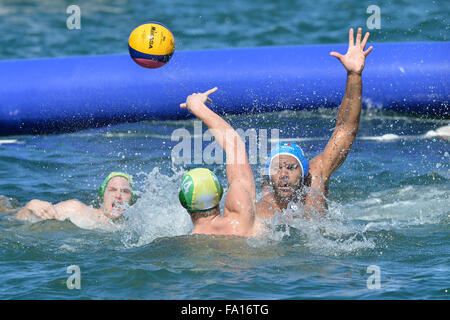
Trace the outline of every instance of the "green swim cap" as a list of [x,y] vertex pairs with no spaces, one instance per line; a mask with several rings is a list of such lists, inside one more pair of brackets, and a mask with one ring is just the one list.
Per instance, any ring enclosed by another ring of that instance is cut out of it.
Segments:
[[209,210],[217,206],[222,198],[223,192],[223,188],[215,174],[207,168],[196,168],[184,174],[181,185],[181,189],[179,193],[179,200],[182,206],[190,212],[199,212]]
[[125,173],[121,172],[111,172],[104,180],[102,184],[98,190],[99,197],[101,201],[103,201],[104,195],[106,188],[107,185],[110,180],[115,177],[122,177],[126,179],[129,183],[131,188],[132,196],[130,203],[130,205],[133,205],[137,200],[137,196],[135,193],[135,191],[132,178],[131,176]]

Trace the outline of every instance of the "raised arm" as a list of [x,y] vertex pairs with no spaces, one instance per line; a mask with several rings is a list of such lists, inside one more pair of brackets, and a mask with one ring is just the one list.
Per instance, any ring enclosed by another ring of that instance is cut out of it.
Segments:
[[15,214],[15,218],[22,220],[34,221],[51,219],[64,220],[58,213],[52,203],[36,199],[33,199],[26,204],[20,211]]
[[323,152],[311,160],[309,168],[309,172],[311,189],[308,193],[305,200],[305,217],[311,216],[311,208],[318,212],[324,213],[327,206],[325,199],[328,195],[329,185],[329,179],[334,172],[340,167],[345,160],[354,141],[358,130],[362,103],[362,79],[361,75],[364,68],[366,56],[372,51],[373,47],[371,46],[364,52],[370,33],[366,33],[364,38],[361,42],[362,34],[362,29],[358,28],[356,43],[354,43],[354,33],[352,28],[349,32],[349,45],[347,53],[345,55],[335,52],[329,54],[339,59],[347,71],[347,82],[344,97],[338,111],[338,115],[335,128],[333,133]]
[[354,141],[358,130],[360,118],[362,97],[362,79],[361,75],[364,68],[366,56],[372,51],[373,47],[371,46],[364,52],[370,33],[366,33],[364,38],[361,42],[362,34],[362,29],[359,27],[356,38],[356,42],[354,45],[354,34],[351,28],[349,32],[349,45],[347,53],[345,55],[335,52],[329,54],[340,60],[347,71],[347,83],[344,97],[338,111],[338,115],[335,128],[332,136],[325,148],[323,153],[319,155],[322,169],[322,178],[326,180],[338,169],[345,160]]
[[206,106],[205,102],[211,102],[208,96],[216,91],[217,87],[202,93],[198,93],[188,96],[186,103],[182,103],[180,107],[188,109],[207,126],[217,142],[223,149],[226,154],[226,164],[227,176],[229,187],[225,205],[224,215],[231,213],[236,213],[241,216],[246,215],[250,220],[254,219],[256,193],[253,174],[249,164],[244,143],[236,131],[224,120],[218,115]]

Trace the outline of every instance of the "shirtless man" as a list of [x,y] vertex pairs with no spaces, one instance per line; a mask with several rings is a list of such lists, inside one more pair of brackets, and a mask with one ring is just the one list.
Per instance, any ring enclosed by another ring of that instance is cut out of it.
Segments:
[[126,205],[131,205],[136,201],[136,197],[132,179],[129,175],[119,172],[113,172],[106,177],[98,191],[100,200],[103,205],[100,209],[96,209],[91,206],[88,206],[76,199],[72,199],[54,204],[36,199],[30,201],[18,212],[14,216],[15,218],[34,222],[42,220],[53,219],[62,221],[68,219],[73,223],[80,227],[88,227],[100,223],[111,222],[117,218],[121,217]]
[[248,161],[245,145],[235,130],[225,121],[206,106],[205,102],[211,102],[208,96],[216,91],[217,87],[203,93],[199,93],[188,96],[186,102],[179,106],[188,109],[207,126],[219,145],[226,152],[226,172],[229,186],[222,217],[219,204],[223,191],[221,184],[213,172],[205,168],[196,168],[183,175],[179,197],[180,202],[187,210],[192,220],[194,227],[192,234],[238,235],[246,237],[255,235],[260,232],[262,225],[260,221],[256,219],[255,207],[256,195],[255,183],[252,171]]
[[316,156],[310,162],[306,159],[301,149],[295,142],[279,143],[272,151],[266,167],[266,173],[270,178],[273,191],[264,195],[257,203],[257,214],[261,217],[268,219],[276,212],[281,212],[288,208],[289,203],[301,202],[305,209],[303,216],[307,218],[324,215],[327,208],[326,198],[328,198],[330,177],[341,165],[345,160],[358,131],[361,110],[362,90],[362,73],[365,63],[366,56],[373,50],[372,45],[364,52],[370,33],[365,34],[362,40],[362,28],[357,30],[356,43],[354,43],[354,31],[350,28],[349,35],[349,45],[347,53],[343,55],[333,51],[329,54],[339,59],[347,71],[347,82],[345,94],[339,110],[335,129],[331,138],[322,153]]

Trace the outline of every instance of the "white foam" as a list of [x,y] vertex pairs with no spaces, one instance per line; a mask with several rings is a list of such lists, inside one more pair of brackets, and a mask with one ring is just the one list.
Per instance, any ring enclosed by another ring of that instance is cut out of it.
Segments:
[[422,135],[399,135],[390,133],[379,136],[369,136],[357,137],[357,139],[366,140],[372,140],[382,142],[391,142],[401,140],[418,140],[434,138],[440,138],[445,140],[450,141],[450,125],[448,126],[444,126],[439,128],[435,130],[431,130],[426,133]]
[[294,229],[301,233],[301,239],[296,239],[301,246],[316,254],[336,256],[351,254],[356,254],[361,250],[372,249],[376,246],[374,240],[370,239],[364,235],[363,226],[359,225],[348,219],[343,211],[341,206],[337,205],[330,206],[330,208],[325,219],[315,219],[307,220],[301,217],[303,212],[303,208],[301,204],[297,205],[284,211],[283,214],[275,214],[270,221],[266,222],[267,231],[259,236],[248,240],[249,245],[258,247],[262,246],[266,246],[273,241],[283,241],[284,237],[289,237]]
[[381,136],[376,136],[360,137],[361,140],[367,140],[384,141],[393,141],[401,139],[403,137],[395,134],[386,134]]
[[76,248],[72,246],[67,244],[64,244],[60,246],[59,249],[63,251],[75,252],[76,250]]
[[0,140],[0,145],[5,144],[20,144],[24,142],[21,142],[17,141],[19,140],[13,139],[7,139],[3,140]]
[[[370,193],[367,198],[344,205],[334,202],[330,202],[327,218],[321,221],[306,221],[300,217],[302,210],[301,206],[297,212],[293,210],[286,210],[283,215],[275,215],[267,225],[269,230],[261,237],[249,241],[249,245],[256,246],[266,246],[272,241],[282,241],[284,237],[289,237],[293,228],[299,230],[303,236],[300,243],[303,247],[307,248],[313,253],[336,256],[350,254],[354,255],[361,251],[376,248],[376,240],[367,234],[369,231],[392,230],[406,228],[417,225],[440,224],[443,217],[450,216],[450,190],[444,186],[405,185],[399,188]],[[284,224],[285,228],[279,228]]]
[[440,138],[444,140],[450,141],[450,125],[448,125],[439,128],[435,130],[431,130],[427,132],[424,136],[424,138],[432,138],[436,137]]
[[145,245],[160,237],[170,237],[189,234],[192,229],[192,223],[189,216],[186,211],[178,202],[178,188],[184,171],[173,169],[173,176],[168,176],[159,172],[159,168],[155,168],[149,174],[141,173],[145,178],[143,189],[138,200],[135,204],[125,212],[126,220],[123,229],[122,242],[128,247]]
[[[376,192],[369,194],[368,199],[349,204],[344,206],[344,210],[349,217],[359,220],[368,221],[372,227],[389,229],[414,225],[431,224],[439,223],[441,218],[450,207],[450,190],[444,186],[437,187],[423,186],[412,186],[408,185],[400,188],[391,189],[380,192]],[[370,199],[378,199],[374,202]]]

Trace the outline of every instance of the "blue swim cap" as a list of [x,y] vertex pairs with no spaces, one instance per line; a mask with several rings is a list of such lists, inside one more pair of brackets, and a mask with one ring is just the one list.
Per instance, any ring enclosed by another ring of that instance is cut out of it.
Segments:
[[269,158],[266,164],[266,175],[270,175],[270,167],[273,160],[276,156],[283,155],[289,155],[294,157],[299,163],[302,169],[302,181],[303,181],[309,169],[309,163],[308,159],[304,155],[303,150],[294,142],[279,142],[272,150]]

